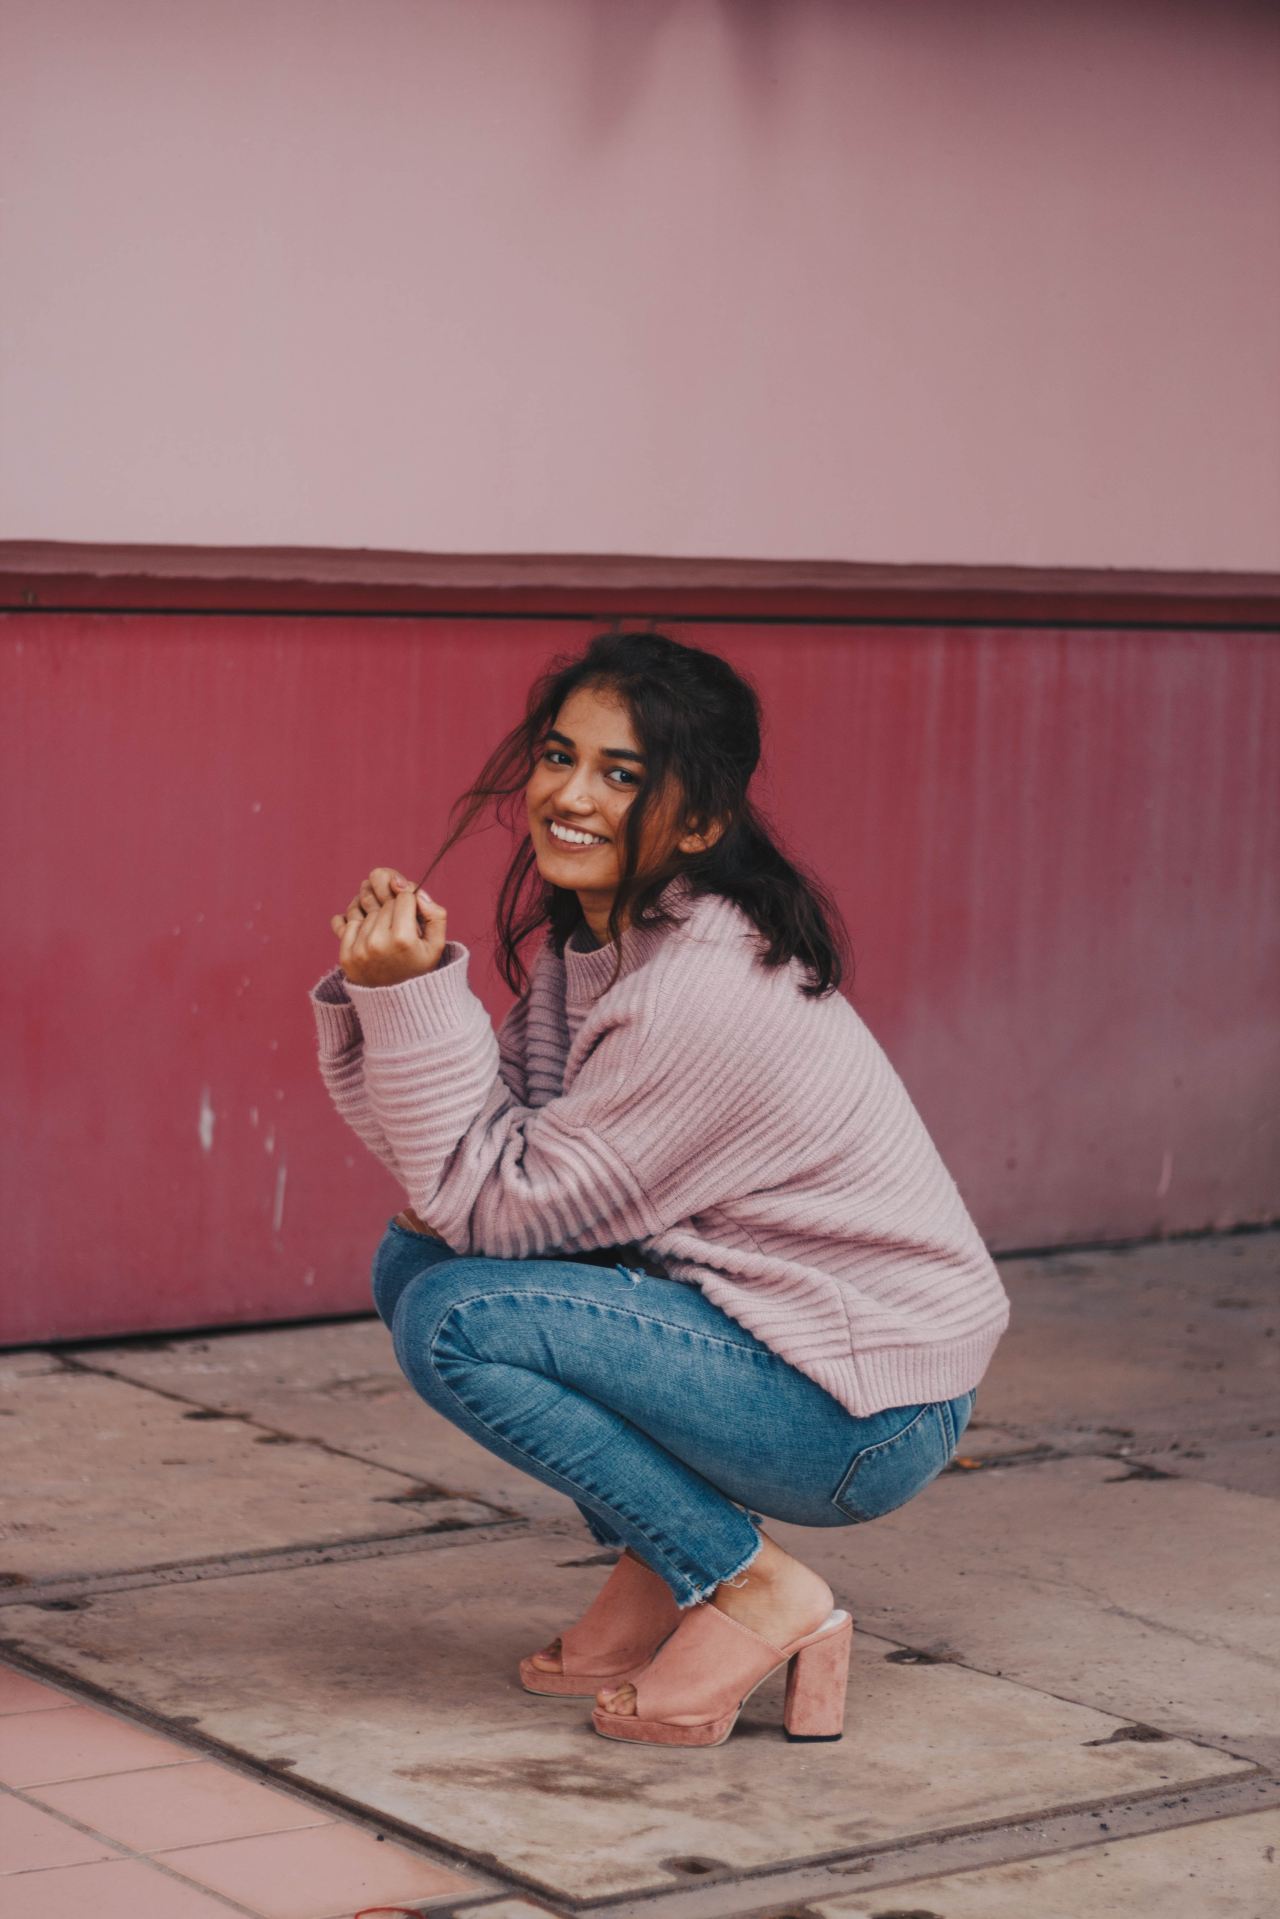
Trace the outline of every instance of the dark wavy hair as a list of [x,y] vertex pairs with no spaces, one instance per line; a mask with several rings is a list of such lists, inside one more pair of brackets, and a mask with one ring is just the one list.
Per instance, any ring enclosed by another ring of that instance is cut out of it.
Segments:
[[[448,834],[421,883],[492,802],[498,819],[509,828],[550,730],[567,698],[582,686],[608,693],[625,704],[645,757],[646,774],[623,818],[623,858],[607,929],[617,957],[611,986],[622,964],[621,929],[628,923],[647,928],[679,923],[680,916],[656,904],[664,887],[679,873],[687,875],[693,895],[718,894],[738,903],[762,935],[761,964],[774,968],[798,956],[813,973],[800,990],[814,998],[837,990],[853,961],[840,913],[823,885],[786,856],[747,791],[761,753],[761,708],[755,688],[720,656],[652,631],[612,631],[596,635],[579,655],[557,655],[529,688],[524,719],[501,740],[474,783],[452,804]],[[584,919],[576,892],[542,881],[527,824],[501,885],[496,917],[502,976],[519,997],[529,981],[518,950],[539,927],[548,925],[557,953]],[[681,805],[673,838],[722,820],[725,828],[713,846],[691,856],[672,850],[655,871],[636,871],[647,820],[671,789]]]

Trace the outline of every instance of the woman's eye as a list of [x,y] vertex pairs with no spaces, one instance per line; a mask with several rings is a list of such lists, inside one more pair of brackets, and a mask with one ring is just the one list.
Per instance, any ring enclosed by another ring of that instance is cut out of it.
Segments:
[[[569,756],[561,749],[546,748],[542,756],[544,760],[555,763],[559,760],[567,760]],[[625,784],[638,785],[640,781],[638,776],[631,774],[625,768],[612,768],[611,772],[620,773]]]

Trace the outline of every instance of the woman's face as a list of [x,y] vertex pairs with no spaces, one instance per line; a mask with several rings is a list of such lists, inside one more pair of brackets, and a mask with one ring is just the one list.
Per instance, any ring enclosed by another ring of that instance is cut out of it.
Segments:
[[[606,920],[621,873],[623,820],[646,776],[642,752],[626,704],[606,689],[581,686],[567,698],[543,739],[542,749],[526,789],[527,820],[540,873],[550,884],[577,891],[587,918],[599,926]],[[640,861],[646,871],[662,855],[661,830],[652,822]],[[557,839],[556,827],[568,827],[577,839]]]

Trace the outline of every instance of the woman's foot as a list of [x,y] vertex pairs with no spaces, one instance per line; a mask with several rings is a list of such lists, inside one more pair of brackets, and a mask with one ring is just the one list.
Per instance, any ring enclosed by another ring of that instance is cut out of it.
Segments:
[[[709,1603],[779,1648],[820,1626],[834,1607],[834,1594],[825,1580],[764,1535],[760,1552],[736,1585],[721,1583]],[[617,1688],[601,1688],[595,1702],[607,1711],[623,1715],[635,1712],[636,1691],[628,1682]]]
[[[557,1636],[548,1647],[531,1655],[530,1663],[538,1670],[553,1673],[560,1673],[563,1669],[562,1658],[561,1639]],[[660,1575],[654,1573],[639,1556],[627,1546],[622,1556],[630,1559],[644,1570],[656,1583],[665,1587],[666,1582],[661,1580]]]

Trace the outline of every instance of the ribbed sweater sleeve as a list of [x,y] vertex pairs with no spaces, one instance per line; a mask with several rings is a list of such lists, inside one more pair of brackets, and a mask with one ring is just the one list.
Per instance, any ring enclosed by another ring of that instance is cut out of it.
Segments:
[[[340,968],[335,967],[318,981],[309,996],[314,1010],[320,1074],[335,1108],[369,1150],[402,1182],[404,1177],[398,1159],[370,1099],[365,1081],[363,1036],[358,1012]],[[517,1096],[523,1096],[525,1083],[524,1036],[527,1009],[525,1001],[515,1002],[499,1030],[500,1070]],[[467,949],[457,942],[447,942],[437,970],[466,963]]]
[[319,1067],[323,1083],[336,1109],[368,1149],[399,1179],[400,1169],[391,1145],[373,1112],[364,1083],[363,1040],[356,1011],[347,994],[345,976],[336,967],[318,982],[310,994],[316,1029]]
[[[759,1175],[769,1150],[768,1130],[750,1122],[758,1101],[757,1075],[733,1031],[732,1012],[708,975],[704,989],[666,1004],[659,975],[648,990],[634,990],[583,1039],[566,1092],[536,1107],[523,1103],[501,1072],[500,1046],[484,1008],[467,986],[465,948],[460,960],[394,987],[347,987],[364,1035],[363,1080],[369,1112],[391,1147],[409,1202],[456,1251],[517,1258],[590,1249],[649,1238]],[[515,1009],[506,1049],[514,1079],[519,1074],[519,1011]]]

